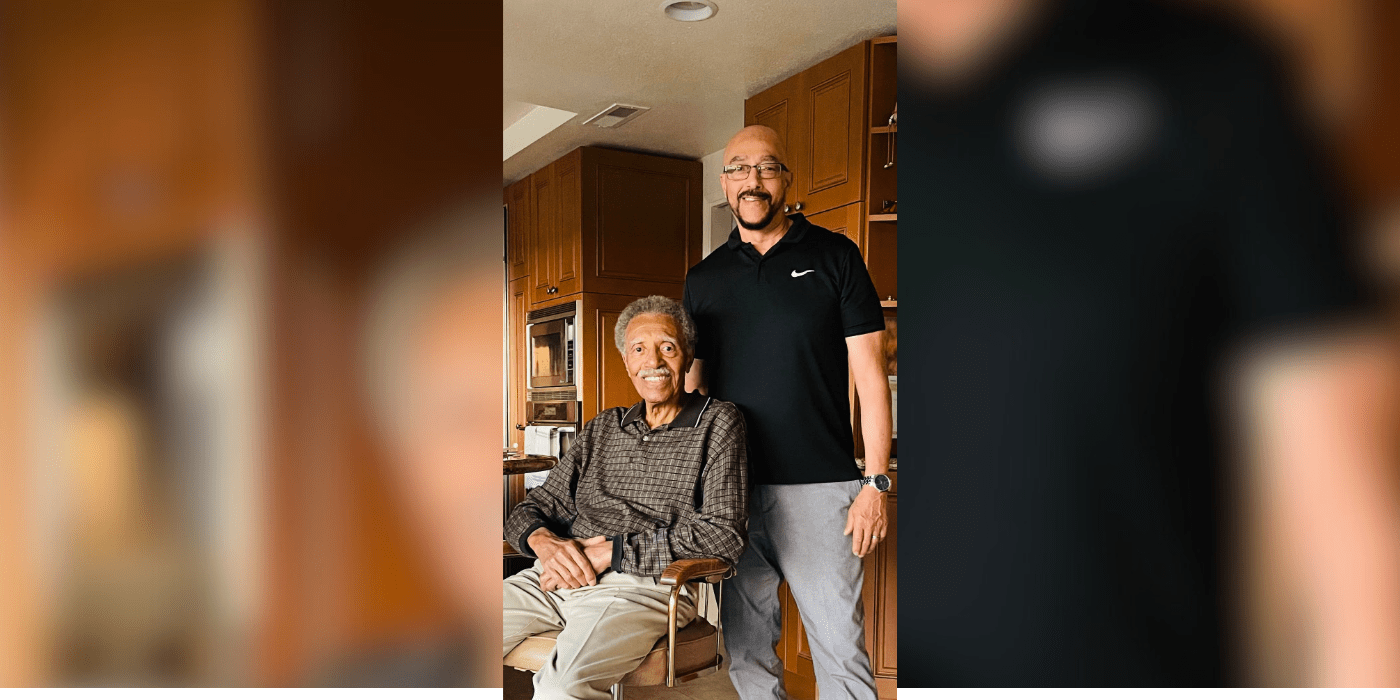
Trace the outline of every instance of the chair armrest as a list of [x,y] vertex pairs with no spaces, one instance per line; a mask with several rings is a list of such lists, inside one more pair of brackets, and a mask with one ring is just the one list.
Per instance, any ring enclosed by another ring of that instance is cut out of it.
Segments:
[[674,561],[664,570],[659,580],[662,585],[674,586],[688,582],[695,579],[716,576],[725,576],[731,571],[731,567],[722,560],[715,558],[702,558],[700,559],[687,559]]

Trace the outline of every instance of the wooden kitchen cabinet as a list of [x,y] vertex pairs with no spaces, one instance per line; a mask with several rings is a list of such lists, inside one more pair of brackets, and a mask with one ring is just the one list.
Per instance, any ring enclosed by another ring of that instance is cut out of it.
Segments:
[[507,233],[506,249],[507,255],[507,280],[512,281],[527,277],[530,273],[530,262],[529,258],[532,216],[531,201],[531,178],[526,178],[506,187],[505,194]]
[[637,297],[630,295],[584,294],[582,314],[584,353],[582,411],[585,421],[606,409],[618,406],[630,406],[641,400],[627,373],[622,357],[616,348],[614,340],[614,329],[623,309]]
[[809,215],[808,220],[813,224],[846,236],[859,247],[864,248],[862,237],[863,228],[864,203],[857,202],[842,207],[817,214]]
[[687,270],[701,259],[701,164],[695,161],[584,146],[530,176],[533,222],[529,248],[530,305],[558,304],[562,298],[582,292],[631,295],[662,294],[679,298]]
[[508,281],[508,291],[506,329],[509,349],[507,375],[508,403],[506,420],[509,427],[509,445],[514,449],[523,449],[527,374],[526,375],[528,339],[526,335],[526,317],[529,307],[528,301],[529,279],[524,277]]
[[[889,474],[892,483],[888,497],[888,527],[886,539],[877,545],[876,551],[864,558],[863,598],[865,622],[865,641],[876,683],[878,698],[895,698],[897,690],[897,608],[898,472],[891,469]],[[817,695],[811,651],[795,600],[784,582],[780,588],[783,632],[776,650],[785,667],[785,684],[789,697],[799,700],[813,700]]]
[[788,166],[793,172],[794,178],[788,194],[788,204],[794,211],[811,215],[859,201],[865,193],[863,164],[867,129],[867,100],[866,89],[869,42],[862,42],[746,100],[745,125],[762,124],[775,129],[786,139]]
[[637,298],[658,294],[680,299],[687,270],[701,259],[702,215],[702,165],[696,161],[594,147],[581,147],[504,190],[503,197],[507,207],[508,349],[512,364],[508,381],[510,441],[523,443],[523,433],[513,426],[523,425],[527,373],[526,316],[530,310],[580,300],[578,373],[582,421],[586,422],[602,410],[639,401],[613,344],[613,328],[622,309]]
[[581,241],[579,236],[580,186],[580,151],[575,151],[529,176],[532,201],[528,208],[532,212],[528,252],[531,304],[550,302],[580,291],[579,262]]
[[777,84],[745,101],[745,126],[760,125],[774,129],[783,139],[788,151],[785,165],[793,175],[787,199],[789,208],[799,199],[798,193],[806,191],[803,179],[807,170],[804,166],[806,149],[800,147],[809,131],[805,123],[807,112],[802,107],[802,73]]

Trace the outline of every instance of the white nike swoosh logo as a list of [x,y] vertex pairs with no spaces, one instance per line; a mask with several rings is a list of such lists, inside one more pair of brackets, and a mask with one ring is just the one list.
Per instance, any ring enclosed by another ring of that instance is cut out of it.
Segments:
[[799,273],[797,270],[792,271],[791,276],[795,278],[800,277],[814,271],[810,269]]

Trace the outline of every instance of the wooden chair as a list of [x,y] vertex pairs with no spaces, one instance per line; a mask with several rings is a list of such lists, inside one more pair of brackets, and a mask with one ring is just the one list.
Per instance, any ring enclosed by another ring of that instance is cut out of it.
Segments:
[[[722,632],[705,619],[703,609],[690,624],[677,629],[677,606],[682,587],[689,582],[706,582],[713,588],[717,612],[722,603],[722,581],[732,574],[732,569],[720,559],[677,560],[666,568],[659,579],[661,584],[671,587],[668,608],[668,628],[666,636],[660,638],[638,667],[612,687],[614,700],[622,700],[625,687],[664,685],[670,687],[713,673],[719,669],[723,661],[720,650]],[[549,632],[527,638],[504,658],[503,663],[518,670],[536,672],[548,661],[557,641],[557,632]],[[507,554],[516,554],[508,543],[503,543]]]

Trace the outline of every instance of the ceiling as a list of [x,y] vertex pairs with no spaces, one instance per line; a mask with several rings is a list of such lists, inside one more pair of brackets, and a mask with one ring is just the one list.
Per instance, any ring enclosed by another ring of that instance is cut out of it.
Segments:
[[[510,0],[504,4],[503,130],[538,105],[574,112],[579,115],[503,161],[503,182],[508,185],[581,145],[607,145],[698,159],[721,148],[742,125],[744,99],[864,39],[896,33],[896,0],[716,0],[720,11],[707,21],[688,23],[669,19],[662,13],[662,0]],[[581,123],[615,103],[644,106],[652,109],[613,131]]]

